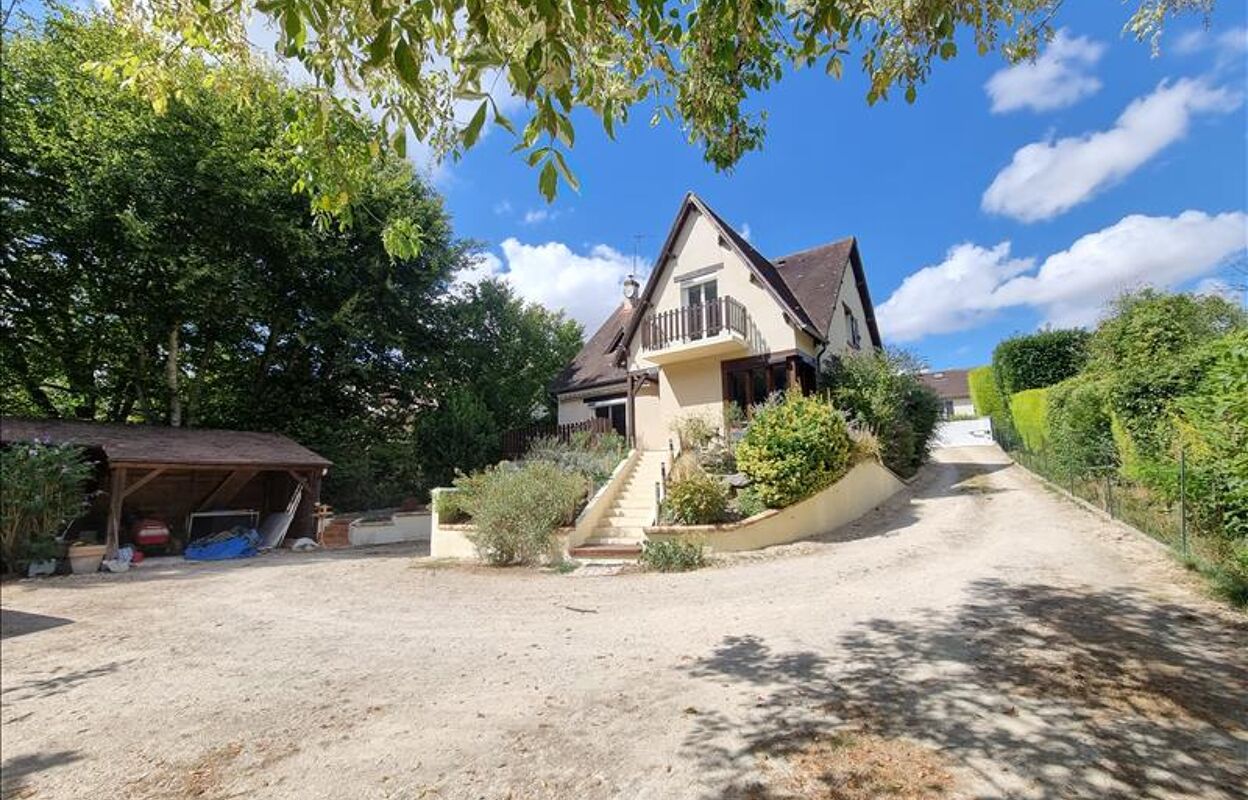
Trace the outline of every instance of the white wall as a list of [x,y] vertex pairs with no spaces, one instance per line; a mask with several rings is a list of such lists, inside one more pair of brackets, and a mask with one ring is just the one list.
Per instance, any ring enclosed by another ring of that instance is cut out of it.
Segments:
[[[852,264],[847,266],[843,276],[835,309],[827,332],[828,346],[825,354],[843,356],[871,350],[872,344],[867,322],[867,316],[856,283]],[[850,332],[844,311],[844,305],[848,305],[852,313],[857,320],[860,337],[860,348],[856,349],[850,346]]]

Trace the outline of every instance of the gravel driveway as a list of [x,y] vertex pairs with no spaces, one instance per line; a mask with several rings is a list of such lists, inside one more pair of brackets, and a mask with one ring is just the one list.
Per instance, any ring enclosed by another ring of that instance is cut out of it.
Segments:
[[692,574],[600,577],[434,566],[402,549],[266,556],[246,563],[159,568],[134,574],[11,583],[3,586],[2,743],[4,796],[50,798],[674,798],[893,797],[1128,798],[1243,798],[1248,780],[1248,625],[1203,598],[1156,547],[1050,493],[991,447],[943,449],[907,495],[823,541],[780,547]]

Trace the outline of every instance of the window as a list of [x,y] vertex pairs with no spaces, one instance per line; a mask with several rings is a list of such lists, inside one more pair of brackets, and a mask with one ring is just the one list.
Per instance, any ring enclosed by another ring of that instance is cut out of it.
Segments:
[[844,311],[846,322],[846,327],[848,338],[848,342],[851,347],[857,349],[861,349],[861,337],[858,320],[848,306],[844,304]]
[[718,298],[716,280],[710,280],[688,286],[683,289],[683,304],[687,314],[686,327],[689,339],[697,339],[705,335],[716,335],[720,329],[719,306],[715,303]]

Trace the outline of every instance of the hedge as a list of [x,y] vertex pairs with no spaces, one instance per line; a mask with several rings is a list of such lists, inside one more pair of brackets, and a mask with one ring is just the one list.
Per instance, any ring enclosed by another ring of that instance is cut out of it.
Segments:
[[976,414],[982,416],[995,416],[1005,409],[996,382],[995,376],[991,366],[981,366],[969,370],[968,375],[969,390]]
[[1043,331],[1035,334],[1017,336],[1001,341],[993,351],[992,362],[994,373],[1003,396],[1012,396],[1021,391],[1049,386],[1076,375],[1088,362],[1090,333],[1081,329]]
[[1040,388],[1027,390],[1013,394],[1010,399],[1010,408],[1015,428],[1028,450],[1037,451],[1043,449],[1047,442],[1048,434],[1046,425],[1048,388]]

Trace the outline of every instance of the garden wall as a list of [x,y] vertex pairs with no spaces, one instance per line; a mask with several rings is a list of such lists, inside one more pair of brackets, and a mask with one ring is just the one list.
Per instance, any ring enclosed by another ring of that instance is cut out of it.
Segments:
[[750,550],[797,541],[832,531],[860,517],[892,496],[905,485],[897,476],[876,461],[866,461],[856,465],[839,481],[815,495],[786,508],[766,511],[739,522],[720,525],[692,526],[654,526],[645,528],[646,537],[654,542],[667,539],[694,538],[703,541],[711,552],[726,552]]

